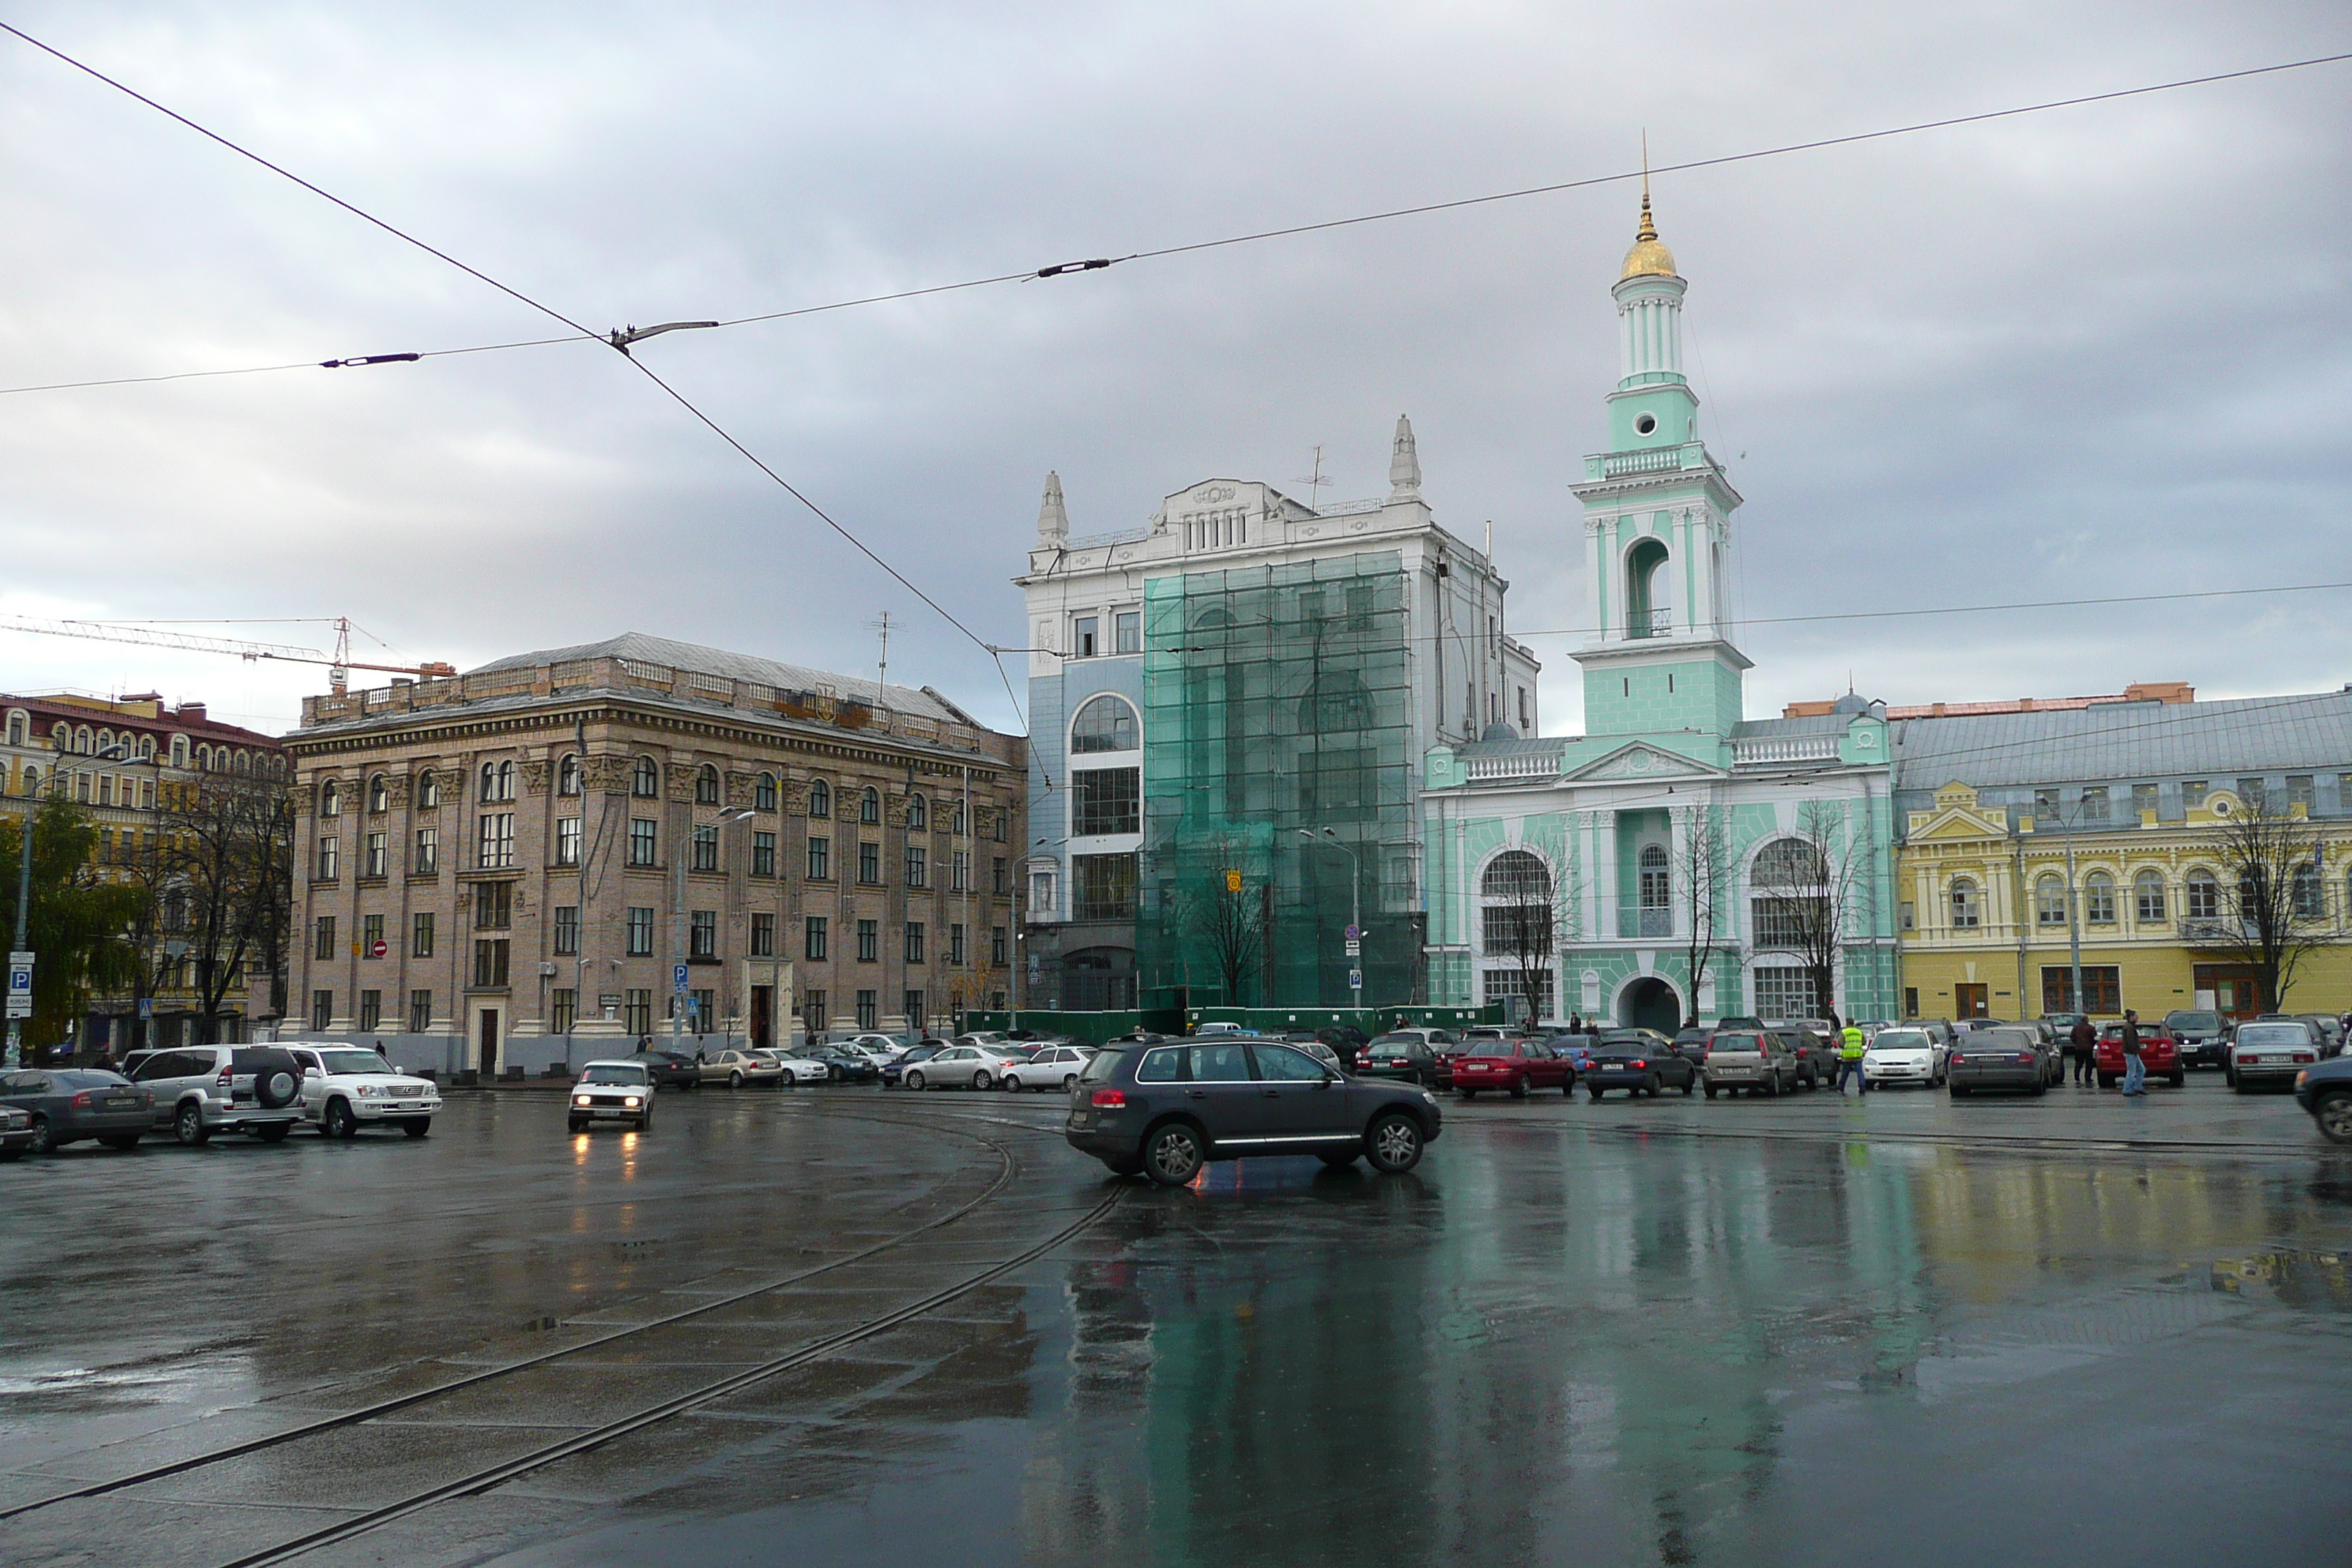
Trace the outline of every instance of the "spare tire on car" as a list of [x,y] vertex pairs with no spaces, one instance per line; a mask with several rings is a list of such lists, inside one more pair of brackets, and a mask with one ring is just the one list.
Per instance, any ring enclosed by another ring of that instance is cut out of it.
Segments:
[[300,1099],[302,1068],[289,1051],[274,1048],[236,1049],[232,1058],[232,1071],[251,1073],[255,1100],[263,1109],[274,1110],[287,1108]]

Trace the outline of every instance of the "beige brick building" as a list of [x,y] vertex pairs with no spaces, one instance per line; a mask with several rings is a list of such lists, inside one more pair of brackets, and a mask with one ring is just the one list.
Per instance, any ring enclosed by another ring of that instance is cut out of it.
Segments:
[[[289,1024],[379,1042],[401,1065],[446,1072],[542,1068],[630,1049],[638,1035],[686,1034],[686,1047],[775,1042],[797,1028],[911,1027],[1009,998],[1013,916],[1011,868],[1024,841],[1025,742],[985,729],[941,696],[633,634],[599,643],[515,656],[457,677],[306,700],[301,727],[285,741],[296,764],[295,920]],[[673,1009],[676,964],[686,965],[685,1006]]]

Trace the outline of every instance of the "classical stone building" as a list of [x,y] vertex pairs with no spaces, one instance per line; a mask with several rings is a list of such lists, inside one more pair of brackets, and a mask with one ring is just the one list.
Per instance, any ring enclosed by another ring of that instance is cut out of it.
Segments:
[[[0,698],[0,811],[21,821],[26,807],[53,795],[75,802],[88,813],[94,829],[91,875],[105,882],[152,879],[159,833],[167,832],[174,793],[207,774],[272,779],[288,775],[291,764],[278,740],[213,718],[200,700],[168,706],[157,692],[109,698],[67,693]],[[80,1053],[194,1043],[201,1033],[201,995],[185,924],[173,917],[181,907],[166,887],[157,889],[160,918],[135,934],[145,975],[134,994],[93,996],[78,1024],[74,1045]],[[278,975],[256,952],[219,956],[234,972],[213,1026],[217,1039],[232,1042],[247,1037],[253,1020],[271,1016]],[[9,866],[7,886],[12,911],[16,868]]]
[[301,728],[286,742],[297,763],[293,1011],[312,1033],[379,1040],[403,1065],[446,1070],[539,1069],[628,1049],[638,1036],[686,1034],[686,1047],[772,1042],[793,1027],[906,1028],[1009,999],[1013,862],[1024,839],[1024,742],[984,728],[933,689],[888,686],[632,633],[594,644],[509,657],[459,677],[306,700]]

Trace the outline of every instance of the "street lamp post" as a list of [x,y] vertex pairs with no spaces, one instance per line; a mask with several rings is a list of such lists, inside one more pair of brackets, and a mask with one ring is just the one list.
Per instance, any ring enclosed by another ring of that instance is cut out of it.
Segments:
[[[1350,942],[1360,944],[1360,859],[1357,850],[1339,840],[1335,829],[1325,826],[1318,837],[1315,830],[1300,827],[1298,834],[1317,847],[1334,848],[1347,855],[1351,864],[1350,890],[1351,900]],[[1361,963],[1360,952],[1350,957],[1351,1005],[1359,1013],[1361,1009]]]
[[[28,931],[29,901],[36,806],[29,795],[22,824],[18,891],[12,952],[25,952]],[[10,1071],[21,1067],[22,1019],[12,1015],[7,1020],[5,1064]],[[118,760],[129,752],[128,743],[118,742],[90,755],[89,762]],[[83,764],[52,769],[47,789],[49,795],[57,795],[59,775],[78,773]]]

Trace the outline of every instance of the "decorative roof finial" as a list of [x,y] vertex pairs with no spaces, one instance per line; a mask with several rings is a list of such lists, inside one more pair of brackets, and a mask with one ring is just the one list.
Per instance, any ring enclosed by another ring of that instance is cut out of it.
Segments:
[[1637,240],[1654,242],[1658,237],[1653,220],[1647,160],[1646,130],[1642,132],[1642,183],[1641,222]]
[[1057,472],[1050,471],[1045,486],[1038,521],[1038,532],[1041,543],[1051,546],[1060,546],[1067,541],[1069,526]]
[[1415,438],[1407,416],[1401,413],[1393,439],[1390,477],[1391,484],[1391,502],[1418,499],[1422,479]]
[[1643,189],[1640,221],[1636,240],[1629,251],[1621,272],[1621,280],[1647,276],[1668,277],[1677,276],[1671,251],[1660,241],[1653,218],[1647,163],[1646,131],[1643,133],[1642,173]]

